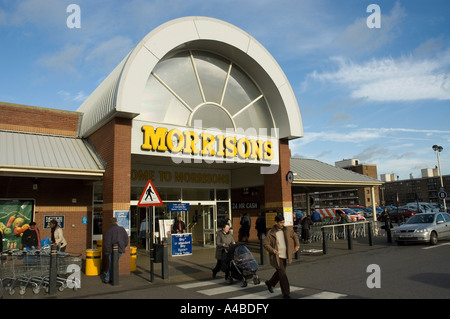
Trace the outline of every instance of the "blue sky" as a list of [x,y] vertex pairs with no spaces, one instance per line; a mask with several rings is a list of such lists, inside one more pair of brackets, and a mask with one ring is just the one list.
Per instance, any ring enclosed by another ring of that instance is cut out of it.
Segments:
[[[442,145],[441,164],[443,174],[450,174],[450,0],[369,1],[353,0],[230,0],[169,0],[159,1],[133,0],[129,1],[103,0],[0,0],[0,101],[68,110],[76,110],[85,99],[140,40],[153,29],[166,21],[185,16],[209,16],[229,22],[246,31],[263,44],[278,62],[286,74],[298,99],[304,127],[304,138],[290,142],[292,154],[297,157],[313,158],[331,164],[345,158],[358,158],[362,163],[377,164],[378,174],[394,173],[402,179],[421,176],[420,169],[434,167],[438,162],[431,145]],[[68,28],[66,23],[69,15],[66,8],[71,4],[77,4],[81,10],[81,28]],[[372,13],[366,10],[370,4],[377,4],[381,11],[380,28],[368,28],[367,19]]]

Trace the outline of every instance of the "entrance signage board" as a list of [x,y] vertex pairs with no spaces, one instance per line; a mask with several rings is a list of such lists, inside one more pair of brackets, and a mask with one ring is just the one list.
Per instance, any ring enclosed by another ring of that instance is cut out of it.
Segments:
[[192,255],[192,234],[190,233],[183,233],[181,234],[172,234],[172,256],[181,256]]
[[141,207],[154,206],[159,206],[163,205],[163,203],[153,184],[151,180],[148,180],[147,184],[142,193],[139,201],[137,205],[137,206]]
[[210,169],[206,168],[198,169],[179,166],[169,167],[171,166],[160,166],[144,164],[137,164],[133,163],[131,169],[131,186],[137,187],[142,186],[150,179],[156,187],[172,187],[195,188],[221,188],[223,189],[231,187],[231,175],[230,170],[218,169]]
[[134,154],[171,157],[175,163],[189,162],[197,160],[209,163],[249,163],[278,165],[279,161],[277,130],[258,129],[237,130],[231,129],[224,132],[220,130],[173,126],[169,125],[136,120],[134,119],[132,133],[132,153]]
[[169,207],[169,211],[189,211],[190,208],[190,204],[188,203],[169,203],[168,205]]

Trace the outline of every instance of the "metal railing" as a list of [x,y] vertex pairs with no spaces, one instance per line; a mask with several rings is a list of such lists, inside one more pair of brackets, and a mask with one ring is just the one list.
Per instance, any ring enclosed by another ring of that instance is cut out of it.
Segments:
[[[347,239],[348,245],[348,249],[353,249],[353,238],[360,237],[368,237],[369,245],[372,246],[373,244],[373,238],[374,233],[373,229],[375,229],[375,233],[378,233],[378,228],[372,226],[373,222],[369,221],[365,221],[363,222],[358,222],[343,224],[336,224],[321,226],[322,240],[322,250],[325,255],[328,251],[328,240],[330,239],[334,241],[337,239]],[[366,224],[367,226],[367,232],[366,229]],[[329,231],[331,228],[331,232]]]

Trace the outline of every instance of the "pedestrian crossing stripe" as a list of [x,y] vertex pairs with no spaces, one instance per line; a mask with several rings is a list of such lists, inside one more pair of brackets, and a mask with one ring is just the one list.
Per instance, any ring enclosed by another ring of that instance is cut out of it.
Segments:
[[[216,296],[229,293],[241,292],[247,292],[249,288],[259,287],[250,283],[247,287],[241,287],[238,282],[236,285],[224,285],[224,278],[195,282],[177,285],[178,288],[187,289],[196,289],[197,293],[207,296]],[[270,293],[267,289],[265,285],[259,285],[264,290],[241,294],[240,295],[227,298],[228,299],[267,299],[281,295],[281,289],[277,287],[273,287],[274,293]],[[324,291],[308,296],[299,297],[299,299],[337,299],[346,297],[348,295]],[[290,291],[292,292],[304,290],[305,288],[294,286],[290,286]],[[212,286],[216,285],[216,287]]]
[[323,292],[300,298],[301,299],[337,299],[341,298],[346,297],[346,295],[337,293],[329,292],[325,292],[327,291]]
[[[262,291],[254,293],[247,294],[230,298],[231,299],[265,299],[273,297],[281,294],[281,289],[279,288],[273,288],[274,292],[275,293],[270,293],[266,288]],[[291,286],[290,289],[291,292],[302,290],[305,289],[300,287]]]

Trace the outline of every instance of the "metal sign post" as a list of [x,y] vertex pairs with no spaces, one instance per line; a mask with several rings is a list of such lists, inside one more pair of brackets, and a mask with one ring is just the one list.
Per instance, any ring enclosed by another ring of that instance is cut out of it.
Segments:
[[[149,240],[150,262],[150,282],[153,283],[154,279],[154,241],[153,243],[154,237],[154,228],[153,228],[155,209],[154,207],[163,205],[163,203],[153,184],[149,179],[142,193],[139,201],[137,205],[139,207],[146,207],[146,213],[148,217]],[[150,213],[149,207],[153,207],[152,213]]]

